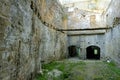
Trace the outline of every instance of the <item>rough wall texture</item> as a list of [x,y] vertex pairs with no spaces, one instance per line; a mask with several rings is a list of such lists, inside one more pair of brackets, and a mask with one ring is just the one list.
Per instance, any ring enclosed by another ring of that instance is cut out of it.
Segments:
[[79,58],[82,59],[86,59],[86,53],[87,47],[92,46],[97,46],[101,49],[100,52],[101,50],[100,54],[101,52],[100,57],[102,60],[105,56],[105,38],[104,34],[100,35],[89,35],[77,36],[73,36],[71,37],[70,35],[69,40],[69,44],[68,42],[69,46],[74,45],[80,49]]
[[59,3],[55,0],[1,0],[0,3],[0,80],[32,80],[36,73],[39,73],[37,72],[41,71],[41,61],[47,62],[58,59],[64,58],[66,55],[66,35],[63,33],[56,31],[58,27],[59,28],[65,28],[65,23],[63,19],[64,13],[63,9],[61,8]]
[[[120,8],[120,5],[119,5],[120,4],[120,1],[119,0],[111,0],[111,3],[107,10],[104,14],[106,18],[106,23],[109,27],[113,27],[115,21],[116,22],[115,20],[116,20],[116,18],[119,18],[120,17],[120,11],[119,8]],[[117,22],[118,22],[118,21]]]
[[117,26],[107,32],[105,36],[106,36],[105,39],[105,45],[106,53],[105,51],[106,55],[104,56],[110,57],[114,60],[120,64],[120,25]]
[[76,9],[78,10],[73,10],[72,12],[68,12],[69,15],[68,20],[68,26],[69,24],[68,28],[72,29],[76,28],[76,29],[91,28],[105,27],[105,23],[102,21],[105,20],[101,17],[104,17],[100,14],[102,13],[97,12],[99,13],[97,13],[90,11],[92,12],[88,11],[82,10]]
[[111,57],[113,59],[117,62],[120,63],[120,9],[119,11],[120,5],[119,6],[120,2],[119,0],[112,0],[111,5],[108,9],[105,14],[106,18],[106,23],[108,26],[109,27],[114,27],[110,30],[108,30],[108,32],[106,34],[106,41],[105,39],[106,43],[106,52],[107,56]]
[[110,57],[111,58],[120,64],[120,9],[119,11],[120,5],[119,6],[120,2],[119,0],[112,0],[112,1],[109,7],[105,13],[104,14],[105,17],[104,17],[106,20],[106,24],[107,26],[105,27],[113,27],[110,29],[106,30],[106,33],[102,35],[96,35],[76,36],[73,37],[73,36],[68,37],[68,42],[69,46],[73,45],[77,45],[75,46],[80,47],[80,57],[81,59],[85,59],[86,57],[86,47],[93,45],[100,47],[101,51],[101,58],[105,58],[108,57],[106,58]]

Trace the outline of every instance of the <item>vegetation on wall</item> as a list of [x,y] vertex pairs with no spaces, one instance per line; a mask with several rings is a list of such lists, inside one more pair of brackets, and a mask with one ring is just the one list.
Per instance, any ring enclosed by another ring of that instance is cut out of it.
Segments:
[[120,17],[115,17],[113,21],[113,27],[114,27],[119,24],[120,24]]

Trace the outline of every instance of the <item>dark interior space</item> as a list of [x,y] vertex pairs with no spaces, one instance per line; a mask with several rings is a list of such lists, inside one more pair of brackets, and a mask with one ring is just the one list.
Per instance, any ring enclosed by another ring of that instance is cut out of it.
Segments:
[[94,59],[99,60],[100,58],[100,48],[97,46],[89,46],[89,48],[88,46],[86,50],[87,54],[86,55],[87,59]]
[[69,57],[73,57],[77,56],[77,51],[76,46],[73,45],[68,47],[69,53]]

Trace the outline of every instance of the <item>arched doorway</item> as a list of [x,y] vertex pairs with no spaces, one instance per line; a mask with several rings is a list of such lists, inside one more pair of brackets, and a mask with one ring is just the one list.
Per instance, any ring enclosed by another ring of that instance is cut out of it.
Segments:
[[77,56],[77,50],[76,46],[72,45],[73,46],[69,46],[68,49],[69,53],[69,57],[73,57]]
[[86,58],[89,59],[98,59],[99,61],[100,57],[100,48],[97,46],[90,46],[86,48],[86,53],[87,51]]

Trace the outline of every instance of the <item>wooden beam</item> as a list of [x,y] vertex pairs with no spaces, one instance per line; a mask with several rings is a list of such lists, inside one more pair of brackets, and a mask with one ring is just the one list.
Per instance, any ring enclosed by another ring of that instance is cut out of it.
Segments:
[[102,28],[90,28],[78,29],[56,29],[59,31],[80,31],[93,30],[100,30],[111,29],[111,27],[106,27]]

